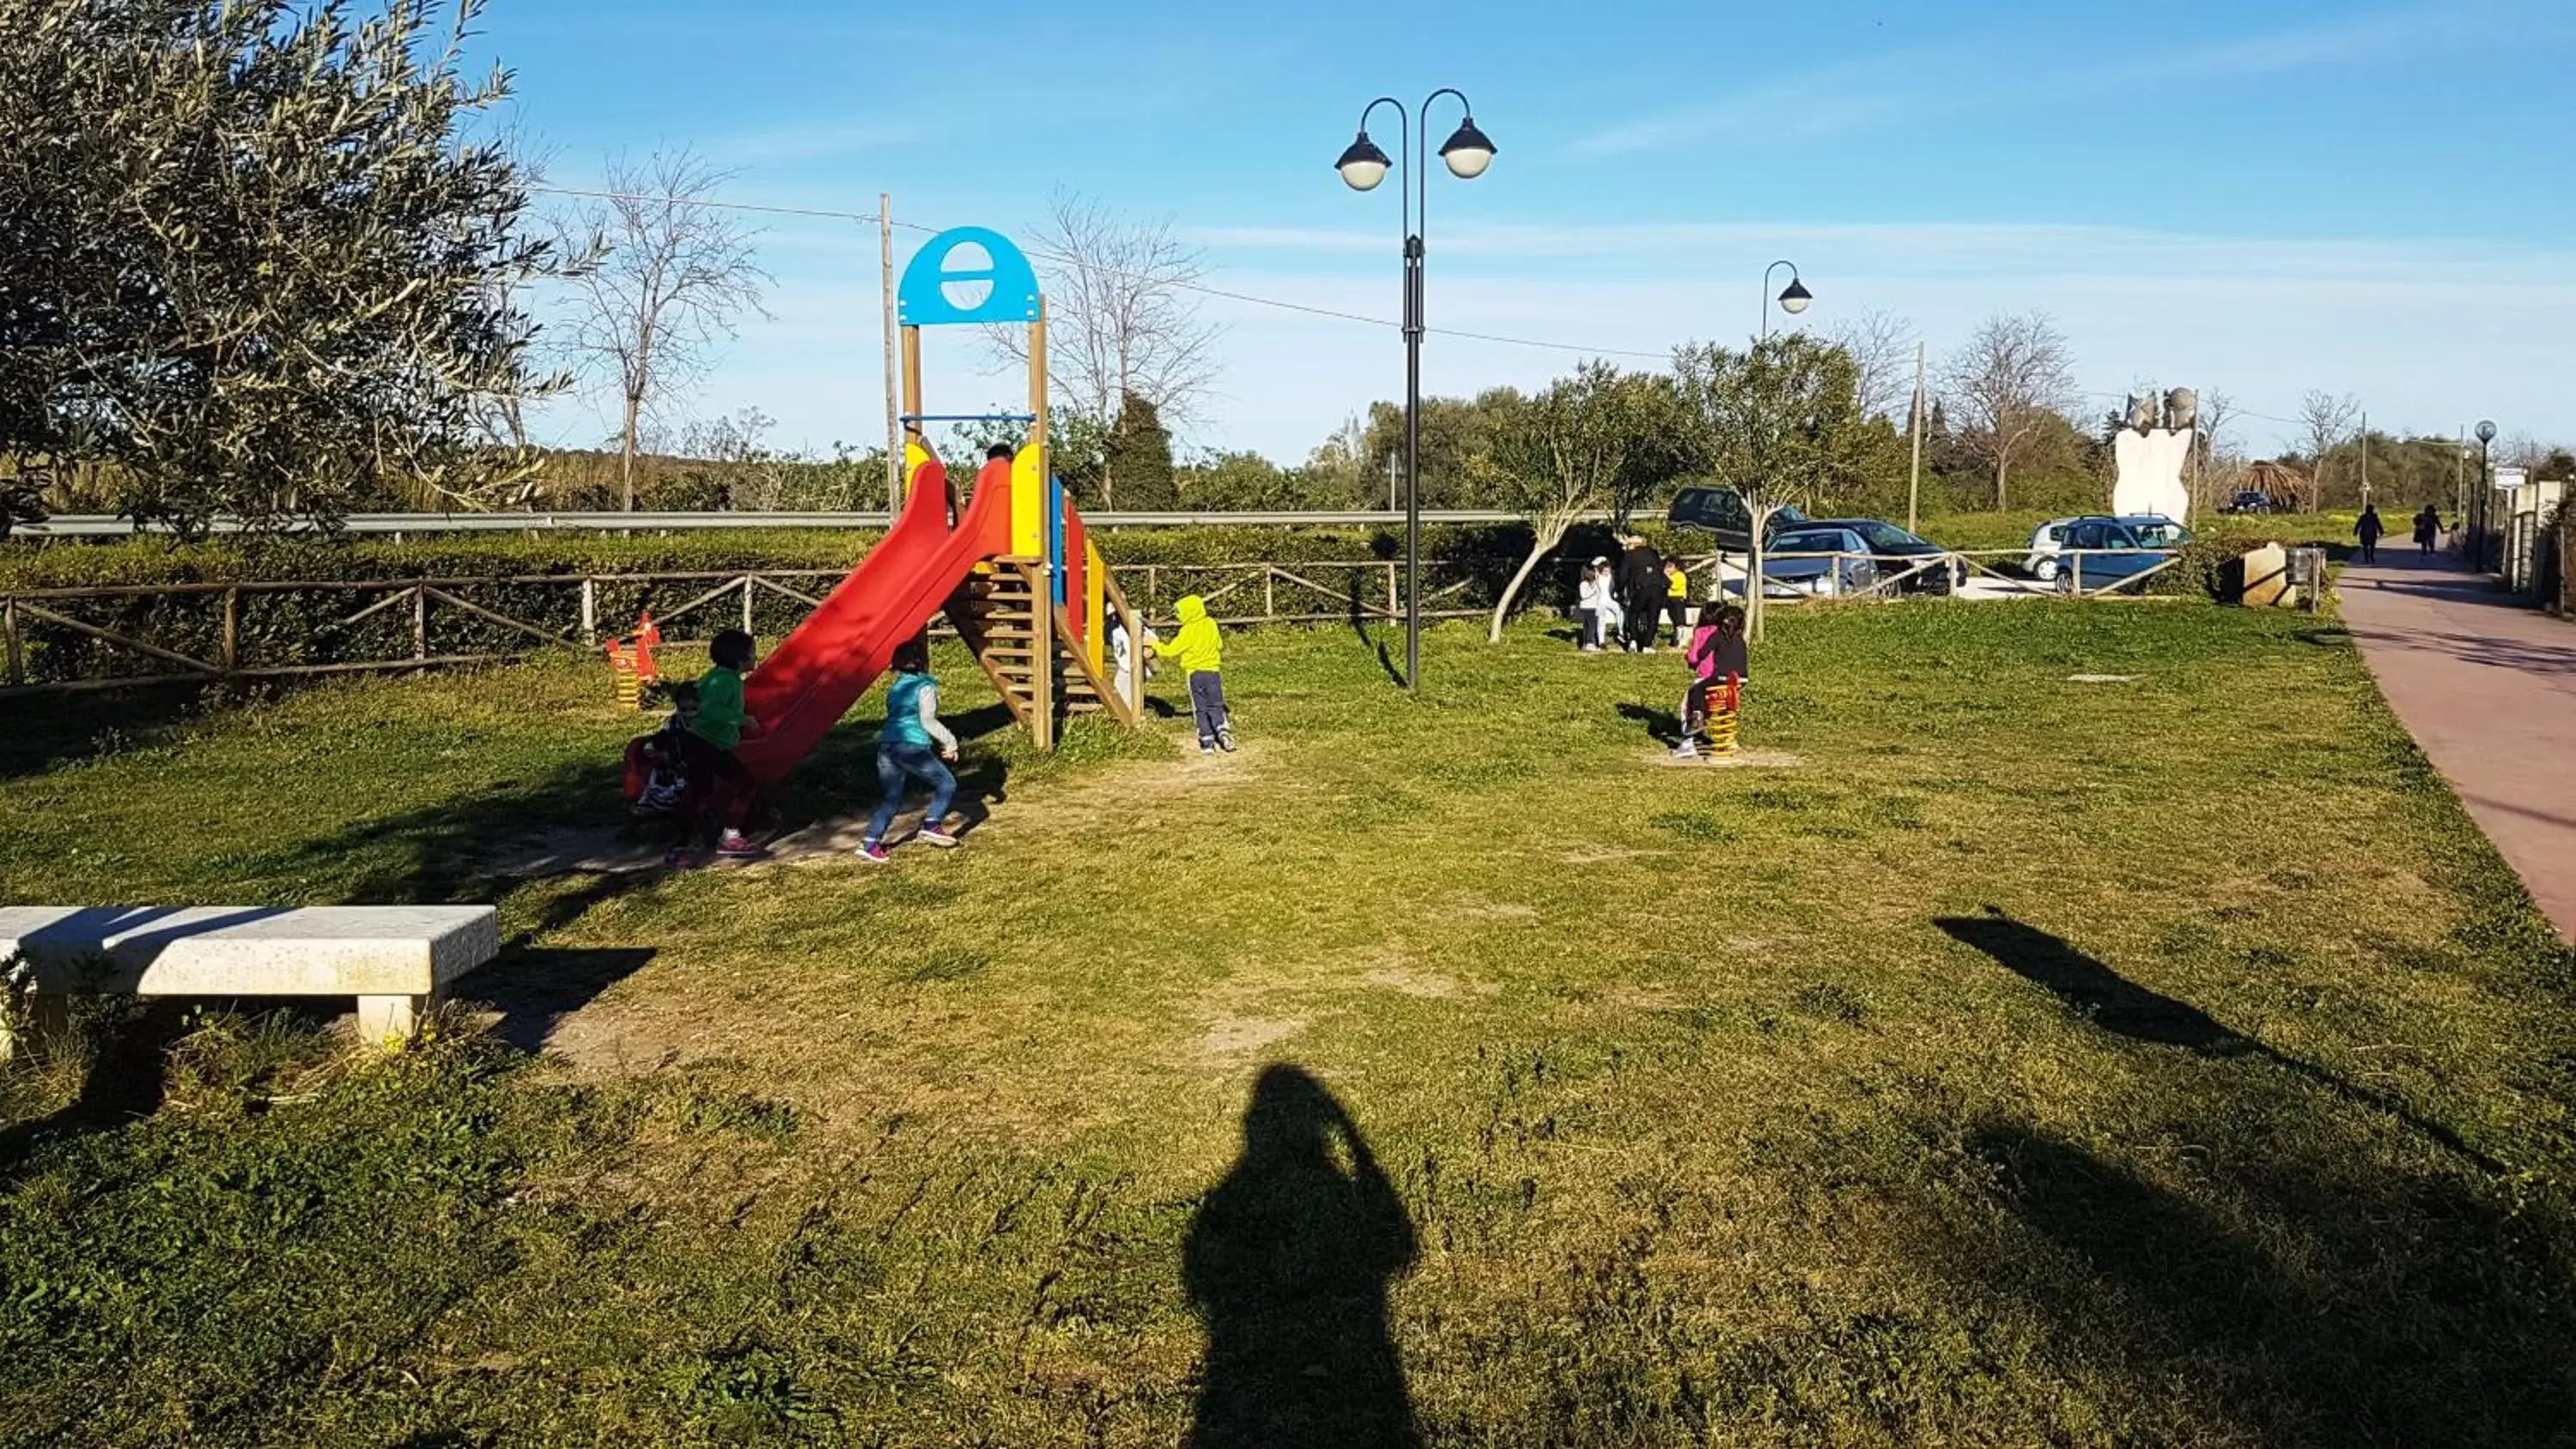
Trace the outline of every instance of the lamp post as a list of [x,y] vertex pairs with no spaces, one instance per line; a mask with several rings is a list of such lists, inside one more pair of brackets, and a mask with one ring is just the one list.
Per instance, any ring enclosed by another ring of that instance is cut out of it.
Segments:
[[[1424,328],[1423,287],[1424,263],[1423,216],[1427,206],[1427,165],[1421,149],[1427,144],[1429,106],[1444,95],[1459,99],[1463,120],[1438,151],[1449,172],[1462,180],[1473,180],[1487,169],[1497,149],[1475,124],[1470,101],[1457,89],[1444,87],[1429,94],[1412,114],[1394,97],[1381,96],[1364,107],[1356,137],[1336,162],[1336,170],[1353,190],[1366,192],[1380,185],[1392,168],[1398,170],[1403,269],[1403,333],[1407,356],[1405,496],[1406,522],[1406,690],[1418,693],[1420,622],[1419,555],[1420,507],[1418,474],[1420,354]],[[1368,137],[1368,119],[1380,106],[1393,106],[1400,121],[1399,151],[1394,162]]]
[[2492,530],[2494,504],[2490,449],[2499,429],[2492,420],[2481,420],[2474,429],[2480,451],[2480,480],[2476,495],[2477,526],[2472,533],[2474,556],[2471,561],[2472,569],[2482,573],[2487,569],[2488,535]]
[[1788,267],[1791,273],[1790,283],[1777,296],[1776,301],[1781,310],[1793,316],[1805,313],[1812,301],[1812,293],[1804,287],[1797,268],[1792,262],[1784,259],[1770,264],[1763,273],[1760,338],[1767,339],[1773,299],[1770,291],[1771,277],[1779,268]]

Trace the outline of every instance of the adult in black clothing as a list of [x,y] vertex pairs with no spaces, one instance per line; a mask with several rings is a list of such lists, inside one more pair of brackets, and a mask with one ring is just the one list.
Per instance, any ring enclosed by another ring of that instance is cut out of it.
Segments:
[[2366,506],[2353,531],[2360,544],[2360,561],[2365,564],[2375,563],[2377,541],[2387,531],[2374,506]]
[[1618,576],[1620,600],[1625,611],[1625,641],[1630,651],[1651,650],[1663,612],[1668,589],[1660,554],[1642,538],[1631,536],[1622,555]]
[[2415,518],[2413,535],[2419,549],[2419,554],[2428,554],[2439,546],[2442,524],[2437,505],[2428,503]]

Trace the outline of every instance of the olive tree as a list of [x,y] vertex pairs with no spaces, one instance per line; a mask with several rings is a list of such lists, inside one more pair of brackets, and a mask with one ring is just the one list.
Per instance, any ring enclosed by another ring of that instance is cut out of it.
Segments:
[[1488,450],[1470,461],[1470,468],[1487,474],[1479,490],[1492,505],[1526,513],[1532,530],[1531,548],[1499,597],[1490,622],[1489,642],[1499,642],[1511,608],[1540,561],[1560,545],[1574,525],[1603,510],[1623,516],[1636,500],[1672,474],[1673,391],[1667,378],[1623,371],[1594,359],[1530,398],[1490,391],[1479,402],[1491,415]]
[[299,521],[330,525],[355,504],[415,491],[469,504],[512,488],[532,470],[523,453],[489,447],[480,421],[491,399],[547,392],[562,380],[535,377],[528,358],[533,325],[514,302],[519,286],[550,267],[550,248],[521,236],[527,182],[500,142],[469,139],[470,123],[507,95],[506,73],[470,80],[461,55],[477,0],[463,0],[444,27],[412,0],[366,14],[336,0],[309,7],[287,0],[0,0],[0,347],[0,448],[21,474],[103,466],[127,514],[195,533],[221,514],[255,527]]
[[1762,557],[1766,525],[1783,507],[1835,496],[1855,481],[1869,449],[1869,431],[1856,396],[1856,364],[1844,348],[1797,333],[1782,333],[1740,351],[1717,344],[1686,344],[1675,351],[1674,373],[1682,436],[1691,467],[1738,493],[1751,516],[1751,564],[1745,589],[1750,629],[1758,637],[1762,624]]

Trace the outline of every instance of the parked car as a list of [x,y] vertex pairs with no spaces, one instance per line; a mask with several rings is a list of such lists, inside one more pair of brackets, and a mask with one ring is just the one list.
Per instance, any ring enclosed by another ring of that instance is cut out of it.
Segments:
[[1765,597],[1802,595],[1832,597],[1862,594],[1874,586],[1880,574],[1867,541],[1847,526],[1820,526],[1802,523],[1779,531],[1766,540],[1762,571]]
[[2159,514],[2117,516],[2114,520],[2128,529],[2133,537],[2144,547],[2163,549],[2178,549],[2194,539],[2194,533],[2179,522]]
[[[2109,522],[2123,527],[2140,547],[2170,550],[2191,542],[2195,535],[2186,527],[2161,515],[2134,515],[2115,517],[2097,515],[2054,519],[2035,529],[2025,567],[2034,577],[2046,583],[2058,580],[2061,570],[2060,551],[2071,546],[2066,539],[2078,525],[2090,522]],[[2088,587],[2092,565],[2087,561]]]
[[1965,581],[1966,565],[1953,560],[1943,564],[1934,561],[1947,559],[1950,551],[1889,522],[1866,518],[1810,520],[1806,526],[1840,528],[1858,536],[1871,553],[1879,578],[1896,580],[1895,592],[1947,595]]
[[2031,575],[2043,582],[2053,581],[2057,577],[2059,568],[2058,554],[2065,544],[2068,529],[2079,520],[2070,517],[2050,520],[2041,524],[2034,532],[2024,566]]
[[2071,595],[2079,588],[2089,593],[2117,587],[2154,570],[2171,558],[2174,550],[2145,544],[2122,522],[2105,516],[2069,520],[2062,546],[2067,552],[2059,557],[2056,581],[2059,592]]
[[[1722,487],[1695,487],[1682,489],[1668,510],[1668,521],[1673,527],[1709,533],[1719,548],[1741,552],[1751,550],[1751,513],[1736,490]],[[1765,535],[1808,521],[1796,507],[1783,507],[1771,515]]]
[[2239,490],[2220,511],[2233,514],[2265,514],[2273,511],[2272,502],[2268,494],[2258,490]]

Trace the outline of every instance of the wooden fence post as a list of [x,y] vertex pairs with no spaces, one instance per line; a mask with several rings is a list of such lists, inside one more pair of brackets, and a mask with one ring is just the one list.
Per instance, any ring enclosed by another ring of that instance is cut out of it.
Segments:
[[1390,560],[1383,565],[1386,571],[1386,610],[1389,617],[1393,618],[1398,614],[1400,602],[1398,595],[1398,576],[1397,565]]
[[222,601],[222,622],[220,662],[224,673],[229,674],[238,668],[238,643],[241,591],[238,584],[225,589]]
[[24,675],[17,605],[15,600],[0,601],[0,637],[5,637],[6,681],[11,687],[24,683]]
[[597,579],[586,575],[581,582],[580,605],[580,627],[585,644],[594,646],[598,643],[597,624]]
[[416,584],[413,589],[413,641],[415,662],[426,662],[429,656],[428,643],[428,593],[426,584]]
[[741,628],[744,633],[749,634],[753,632],[754,613],[754,581],[751,575],[747,574],[742,578]]
[[1263,613],[1265,621],[1275,619],[1277,613],[1275,599],[1276,569],[1268,566],[1264,568]]

